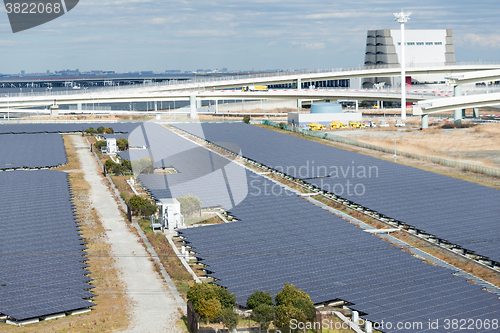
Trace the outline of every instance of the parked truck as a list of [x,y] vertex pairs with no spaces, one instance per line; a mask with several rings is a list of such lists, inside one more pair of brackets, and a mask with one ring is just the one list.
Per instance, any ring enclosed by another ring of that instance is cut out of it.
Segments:
[[251,92],[260,91],[268,91],[268,87],[266,86],[244,86],[243,88],[242,86],[242,91],[253,91]]

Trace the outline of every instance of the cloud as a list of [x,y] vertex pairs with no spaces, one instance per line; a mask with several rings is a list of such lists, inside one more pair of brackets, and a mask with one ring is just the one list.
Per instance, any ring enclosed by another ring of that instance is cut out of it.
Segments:
[[292,42],[293,45],[299,45],[302,47],[300,48],[307,49],[316,50],[323,49],[326,45],[325,43],[319,42],[310,43],[302,42]]
[[151,19],[151,23],[156,24],[166,24],[168,22],[166,18],[158,17],[154,17],[156,18]]
[[500,48],[500,34],[493,34],[485,35],[469,33],[463,36],[461,40],[461,43],[475,47],[492,48],[496,48],[496,49]]
[[9,40],[0,40],[0,46],[9,46],[18,44],[18,42]]
[[182,36],[193,37],[228,37],[233,36],[236,34],[234,31],[224,30],[189,30],[182,33],[181,34]]
[[89,37],[75,38],[68,41],[70,42],[79,43],[83,43],[99,41],[103,40],[103,37],[101,36],[87,36]]
[[364,14],[357,12],[348,12],[344,13],[334,12],[332,13],[323,13],[306,15],[305,18],[308,19],[321,19],[340,18],[356,18],[361,16]]

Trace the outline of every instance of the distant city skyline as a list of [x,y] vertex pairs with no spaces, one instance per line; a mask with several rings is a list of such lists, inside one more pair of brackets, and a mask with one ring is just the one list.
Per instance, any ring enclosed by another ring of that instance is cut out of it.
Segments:
[[260,0],[241,2],[222,0],[203,2],[191,0],[178,1],[128,0],[85,0],[64,16],[38,27],[14,34],[11,30],[4,6],[0,6],[0,73],[45,73],[77,68],[81,71],[101,70],[125,73],[139,71],[164,72],[168,70],[195,71],[199,69],[226,69],[230,71],[284,69],[328,69],[363,66],[367,30],[396,29],[400,26],[394,19],[393,13],[403,10],[412,13],[406,29],[452,29],[457,61],[500,61],[500,27],[497,22],[500,3],[496,1],[480,0],[474,2],[459,0],[429,1],[375,1],[341,0],[326,4],[320,0],[305,1]]

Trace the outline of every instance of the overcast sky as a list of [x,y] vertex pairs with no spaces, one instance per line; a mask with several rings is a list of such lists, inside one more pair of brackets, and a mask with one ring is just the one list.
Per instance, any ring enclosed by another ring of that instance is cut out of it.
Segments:
[[82,71],[101,69],[122,72],[142,70],[162,71],[175,69],[184,70],[227,68],[232,70],[299,69],[322,69],[358,66],[363,64],[367,29],[400,29],[392,14],[403,9],[412,13],[406,29],[453,29],[456,61],[500,61],[500,0],[421,0],[417,1],[299,0],[195,0],[80,0],[79,4],[71,11],[57,19],[26,31],[12,34],[4,6],[0,10],[0,73],[39,72],[78,68]]

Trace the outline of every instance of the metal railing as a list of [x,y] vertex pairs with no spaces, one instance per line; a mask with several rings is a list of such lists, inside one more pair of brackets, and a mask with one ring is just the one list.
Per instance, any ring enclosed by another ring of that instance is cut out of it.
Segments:
[[[463,171],[467,171],[480,174],[491,177],[500,177],[500,169],[490,167],[486,167],[472,164],[448,160],[440,158],[410,153],[397,150],[396,151],[392,148],[387,148],[366,143],[355,140],[330,133],[318,132],[305,129],[299,127],[295,127],[295,132],[314,137],[351,145],[363,148],[379,151],[390,154],[396,153],[396,155],[429,162],[449,167],[461,169]],[[274,122],[264,119],[263,124],[283,129],[289,131],[293,131],[293,126],[282,123]]]

